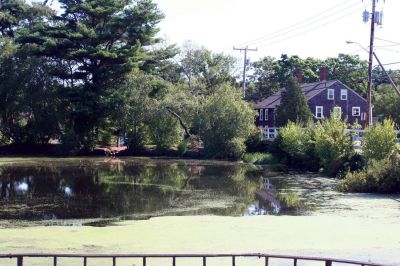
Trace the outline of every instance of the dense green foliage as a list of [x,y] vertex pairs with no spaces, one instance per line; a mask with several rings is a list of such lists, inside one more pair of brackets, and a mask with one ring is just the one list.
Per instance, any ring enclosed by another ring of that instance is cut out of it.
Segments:
[[400,156],[398,151],[389,157],[381,160],[371,160],[369,163],[367,168],[360,171],[352,172],[348,172],[344,180],[340,183],[339,188],[340,190],[348,192],[357,192],[372,193],[376,192],[383,193],[400,193]]
[[[61,10],[53,10],[44,3],[33,3],[22,0],[0,1],[0,145],[32,146],[47,145],[50,141],[62,144],[59,152],[70,154],[93,151],[97,145],[114,144],[120,136],[125,140],[130,153],[137,153],[154,146],[161,153],[177,149],[179,154],[186,154],[189,147],[211,156],[237,159],[242,157],[246,150],[265,152],[267,146],[254,126],[255,115],[250,103],[243,100],[239,89],[237,60],[230,56],[188,43],[180,49],[172,45],[165,44],[157,35],[159,22],[163,19],[163,14],[151,0],[81,0],[59,0]],[[278,113],[278,125],[284,125],[290,121],[304,124],[310,120],[311,114],[297,81],[293,76],[300,71],[304,82],[319,81],[318,72],[323,66],[328,69],[328,79],[339,79],[364,96],[366,63],[355,56],[341,54],[337,57],[324,60],[283,55],[277,60],[271,57],[266,57],[252,64],[247,96],[249,100],[255,101],[272,94],[282,87],[286,87]],[[310,124],[303,130],[299,124],[290,124],[284,128],[272,148],[279,153],[281,158],[294,166],[303,166],[309,169],[323,168],[328,172],[335,172],[345,159],[350,156],[348,135],[341,130],[345,125],[335,120],[326,120],[315,126]],[[386,86],[387,80],[380,71],[374,70],[376,112],[380,118],[390,117],[399,124],[399,103],[390,88]],[[370,146],[376,149],[380,146],[371,142]],[[375,155],[368,155],[368,150],[364,155],[377,159]],[[393,76],[399,72],[390,72]],[[375,142],[379,137],[372,137]]]
[[244,154],[243,159],[244,162],[251,163],[258,165],[277,164],[278,162],[276,158],[270,153],[265,153],[258,152],[254,153],[248,153]]
[[327,173],[332,175],[336,174],[345,162],[354,152],[352,145],[351,134],[345,130],[350,127],[346,122],[341,120],[339,115],[332,114],[329,118],[317,123],[315,130],[315,155],[319,158],[321,166],[324,168]]
[[282,126],[286,125],[289,121],[294,122],[307,122],[313,117],[307,103],[305,96],[300,87],[295,77],[290,77],[287,82],[285,88],[282,92],[281,102],[277,109],[276,120],[276,126]]
[[358,171],[348,171],[339,187],[342,191],[355,192],[369,192],[392,193],[400,192],[400,160],[399,151],[396,151],[397,143],[396,135],[393,121],[386,119],[382,123],[378,123],[366,129],[362,143],[362,152],[366,162],[366,164],[362,170]]
[[205,150],[209,155],[218,157],[225,156],[236,158],[241,158],[245,151],[245,141],[253,131],[255,113],[249,104],[243,101],[241,92],[232,88],[228,85],[224,85],[219,87],[214,95],[207,98],[200,108],[197,118],[197,126],[199,134],[204,143]]
[[385,84],[378,87],[374,94],[374,116],[378,117],[380,121],[384,120],[385,118],[389,118],[393,120],[396,125],[400,125],[400,98],[391,85]]
[[362,144],[362,150],[367,162],[374,160],[382,160],[389,157],[394,151],[396,147],[397,139],[397,134],[396,134],[393,121],[387,119],[382,123],[378,123],[366,129],[363,139]]
[[[253,73],[250,78],[248,98],[256,101],[274,94],[280,88],[284,87],[289,77],[301,73],[303,83],[319,82],[319,72],[322,68],[326,68],[328,76],[327,80],[337,79],[364,96],[366,95],[366,79],[368,66],[367,61],[362,60],[357,56],[341,54],[337,57],[321,60],[314,58],[310,58],[303,59],[296,56],[289,56],[284,54],[278,59],[270,57],[265,57],[253,63],[251,67]],[[374,70],[375,82],[385,83],[389,83],[382,78],[383,74],[377,70]]]
[[272,150],[276,157],[281,159],[285,163],[294,168],[304,168],[312,170],[316,170],[322,168],[324,172],[330,175],[336,175],[341,169],[353,154],[352,143],[350,133],[346,132],[347,124],[334,116],[332,116],[328,119],[320,121],[316,125],[309,123],[305,129],[301,125],[290,122],[284,127],[279,132],[278,138],[274,142]]
[[122,1],[118,0],[108,1],[89,0],[79,2],[68,0],[60,0],[63,11],[62,15],[52,15],[47,23],[37,23],[18,37],[17,41],[30,48],[31,54],[52,60],[54,64],[62,66],[61,71],[52,71],[51,74],[65,82],[63,92],[70,105],[69,122],[67,126],[72,129],[79,137],[84,148],[89,150],[93,148],[101,126],[113,108],[113,102],[107,99],[114,94],[110,90],[123,79],[125,75],[135,67],[143,65],[148,58],[153,58],[153,54],[148,52],[145,48],[158,42],[154,35],[158,32],[156,26],[163,17],[155,5],[150,1],[144,0],[133,3],[128,0]]

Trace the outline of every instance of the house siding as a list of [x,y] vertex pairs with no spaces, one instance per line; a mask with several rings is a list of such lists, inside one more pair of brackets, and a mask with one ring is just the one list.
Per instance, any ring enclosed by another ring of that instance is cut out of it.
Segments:
[[[258,115],[255,122],[257,127],[266,127],[264,126],[270,127],[274,127],[275,125],[275,109],[273,108],[267,108],[268,110],[268,118],[269,119],[265,120],[265,116],[263,120],[260,120],[260,116]],[[256,109],[259,115],[260,113],[260,109]],[[265,115],[265,109],[261,109],[264,113]]]
[[[312,113],[315,117],[316,106],[323,106],[323,114],[324,118],[328,118],[333,110],[334,107],[340,107],[342,112],[342,119],[348,118],[346,119],[350,124],[354,124],[357,121],[364,128],[366,123],[365,116],[366,111],[367,113],[367,104],[366,100],[340,82],[335,82],[335,83],[322,90],[322,91],[307,101],[310,109]],[[261,121],[259,116],[256,117],[256,125],[259,127],[275,127],[275,108],[268,108],[268,120],[265,119]],[[360,107],[360,116],[352,116],[352,107]],[[347,100],[341,100],[341,90],[346,88],[347,92]],[[334,99],[330,100],[328,98],[328,89],[334,89]],[[259,108],[255,110],[259,112]],[[316,121],[320,120],[315,118],[315,119]],[[361,120],[362,117],[365,120]]]
[[[335,106],[341,107],[342,115],[342,119],[346,118],[350,124],[354,124],[356,121],[363,127],[365,127],[366,120],[361,121],[361,115],[357,117],[352,116],[352,107],[360,107],[360,113],[366,112],[367,108],[367,104],[365,100],[360,96],[353,91],[349,89],[345,86],[339,83],[335,83],[337,84],[332,85],[329,89],[334,89],[334,100],[328,100],[328,92],[328,88],[324,90],[320,93],[309,100],[308,103],[310,109],[315,117],[316,106],[323,106],[323,115],[325,118],[329,117]],[[347,100],[341,100],[341,89],[347,89]]]

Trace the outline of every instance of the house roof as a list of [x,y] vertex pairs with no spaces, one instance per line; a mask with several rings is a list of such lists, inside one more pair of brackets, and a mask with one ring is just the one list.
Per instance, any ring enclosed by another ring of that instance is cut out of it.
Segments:
[[[307,101],[309,100],[323,91],[333,86],[334,84],[339,83],[343,84],[345,87],[345,85],[338,80],[332,80],[330,81],[322,81],[311,83],[304,84],[300,84],[300,86],[304,94]],[[279,91],[272,95],[253,105],[254,110],[255,109],[266,108],[276,108],[279,104],[280,106],[282,91],[286,88],[283,88],[279,90]],[[346,86],[346,89],[347,88],[351,90],[351,89]]]

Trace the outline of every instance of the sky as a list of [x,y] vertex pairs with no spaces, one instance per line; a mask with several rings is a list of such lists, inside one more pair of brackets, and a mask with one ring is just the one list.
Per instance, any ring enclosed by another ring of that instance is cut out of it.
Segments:
[[[368,50],[370,34],[370,23],[363,23],[362,14],[364,10],[372,11],[372,0],[278,0],[274,1],[268,0],[153,0],[166,17],[160,24],[160,36],[166,39],[168,43],[182,45],[186,42],[191,41],[196,45],[203,46],[215,52],[222,52],[233,55],[239,59],[244,56],[238,51],[234,51],[233,47],[242,48],[246,47],[257,48],[257,52],[249,52],[250,61],[254,61],[265,56],[279,58],[281,54],[297,55],[303,58],[312,57],[323,59],[336,56],[340,53],[357,54],[363,59],[368,60],[368,53],[356,44],[347,44],[346,41],[351,40]],[[377,26],[375,36],[376,54],[383,64],[400,62],[400,36],[399,32],[400,20],[400,0],[378,0],[377,11],[383,11],[383,26]],[[400,64],[386,65],[387,69],[400,69]]]

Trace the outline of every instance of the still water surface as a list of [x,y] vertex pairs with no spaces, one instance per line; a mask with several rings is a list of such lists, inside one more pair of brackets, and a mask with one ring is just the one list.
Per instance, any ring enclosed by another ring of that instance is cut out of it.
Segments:
[[[98,158],[28,159],[1,159],[0,164],[0,225],[7,226],[42,224],[51,225],[82,225],[105,226],[121,220],[144,219],[160,216],[205,215],[236,216],[261,215],[316,215],[325,214],[359,216],[387,215],[389,217],[400,217],[399,197],[395,195],[375,196],[364,194],[343,194],[335,191],[336,180],[321,177],[315,174],[283,173],[267,167],[258,167],[249,165],[225,162],[153,159],[141,158],[111,159]],[[268,190],[268,197],[261,198],[258,192],[264,188]],[[371,203],[376,208],[371,212]]]

